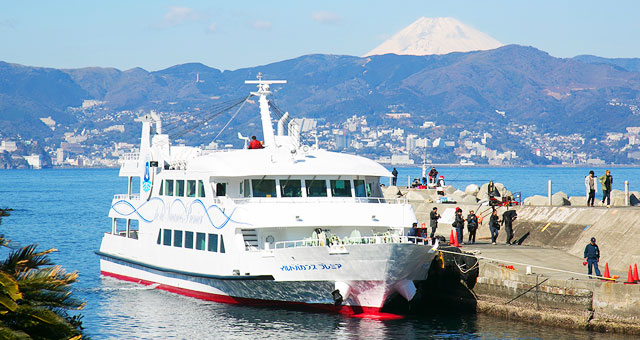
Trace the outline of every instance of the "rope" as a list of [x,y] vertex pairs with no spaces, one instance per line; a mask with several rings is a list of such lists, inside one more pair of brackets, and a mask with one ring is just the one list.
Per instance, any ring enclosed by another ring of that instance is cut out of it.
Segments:
[[242,103],[242,104],[230,119],[223,127],[220,131],[213,139],[214,142],[223,132],[233,120],[241,110],[244,106],[249,98],[253,96],[253,94],[250,94],[250,95],[246,97]]
[[197,128],[202,126],[203,123],[207,123],[208,122],[214,118],[221,115],[222,114],[238,105],[245,102],[246,100],[244,97],[243,98],[236,102],[234,104],[219,111],[214,113],[205,119],[204,119],[200,122],[197,123],[177,134],[174,138],[177,139],[191,132]]
[[595,277],[599,279],[606,280],[615,281],[615,279],[592,275],[580,273],[559,269],[541,266],[511,261],[491,258],[477,255],[464,253],[460,253],[444,250],[438,249],[438,251],[451,254],[458,255],[473,257],[477,259],[483,259],[491,261],[509,263],[524,266],[531,266],[532,268],[536,268],[565,273],[581,276],[591,277]]

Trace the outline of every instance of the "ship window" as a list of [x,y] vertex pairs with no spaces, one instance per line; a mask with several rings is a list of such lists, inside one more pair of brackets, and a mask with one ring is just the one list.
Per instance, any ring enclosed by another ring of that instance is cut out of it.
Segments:
[[305,183],[307,190],[307,196],[310,197],[326,197],[327,195],[327,190],[326,181],[324,180],[306,180]]
[[250,185],[250,181],[247,179],[246,178],[243,182],[243,196],[245,197],[249,197],[251,196]]
[[197,233],[196,236],[196,249],[200,250],[204,250],[205,248],[206,239],[205,237],[205,233]]
[[184,196],[185,192],[185,181],[183,180],[176,180],[176,185],[175,196]]
[[205,197],[205,189],[204,184],[202,180],[198,180],[198,197]]
[[330,181],[331,187],[331,193],[332,197],[352,197],[350,180],[332,180]]
[[188,180],[187,183],[187,197],[195,197],[196,195],[196,181],[194,180]]
[[161,244],[162,230],[163,229],[159,229],[157,240],[157,243],[158,245]]
[[182,247],[183,235],[183,231],[181,230],[174,230],[173,237],[174,237],[173,244],[176,247]]
[[193,249],[193,232],[189,231],[185,231],[184,246],[186,248]]
[[260,180],[252,180],[251,183],[252,183],[253,197],[277,197],[276,188],[276,184],[275,180],[269,179],[264,179]]
[[172,180],[165,180],[165,195],[168,196],[173,196],[174,194],[174,181]]
[[164,185],[164,181],[162,181],[161,180],[160,185],[158,189],[159,192],[158,195],[163,195]]
[[216,234],[208,234],[208,251],[217,252],[218,250],[218,235]]
[[299,180],[280,180],[281,192],[281,197],[302,197],[302,192],[301,181]]
[[171,240],[172,230],[168,229],[164,229],[163,241],[163,245],[170,246],[171,244]]
[[226,183],[217,183],[216,186],[216,196],[220,197],[221,196],[226,196]]
[[364,180],[354,180],[355,193],[356,197],[367,197],[367,194]]
[[225,253],[225,248],[223,239],[223,235],[220,235],[220,253]]

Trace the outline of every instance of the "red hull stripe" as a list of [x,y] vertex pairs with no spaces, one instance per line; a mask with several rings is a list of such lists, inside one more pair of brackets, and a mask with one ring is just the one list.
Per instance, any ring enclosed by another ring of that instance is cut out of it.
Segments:
[[244,298],[203,292],[173,286],[127,276],[104,271],[101,271],[101,275],[111,277],[125,281],[133,282],[144,285],[152,285],[157,284],[159,285],[155,288],[182,295],[192,297],[204,300],[222,303],[262,306],[290,306],[299,307],[307,309],[330,311],[355,317],[375,319],[397,319],[404,318],[400,315],[380,312],[380,308],[359,306],[342,306],[338,308],[331,305],[323,304],[309,304],[301,302],[265,300]]

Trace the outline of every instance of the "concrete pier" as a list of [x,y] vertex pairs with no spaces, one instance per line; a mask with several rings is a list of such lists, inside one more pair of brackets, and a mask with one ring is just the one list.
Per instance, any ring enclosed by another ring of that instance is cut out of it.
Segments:
[[[478,256],[479,275],[473,290],[477,298],[477,311],[502,317],[541,324],[572,328],[640,335],[640,284],[625,286],[629,265],[640,264],[640,207],[622,207],[523,206],[515,207],[519,218],[513,223],[514,239],[519,245],[505,245],[505,233],[503,227],[498,238],[498,245],[490,245],[489,219],[490,207],[473,204],[436,204],[410,200],[420,222],[429,227],[429,213],[435,205],[442,216],[451,214],[455,207],[462,207],[465,218],[470,209],[484,215],[484,223],[478,228],[475,245],[462,245],[462,251]],[[582,263],[584,249],[591,237],[596,237],[601,252],[600,271],[604,273],[605,262],[609,264],[610,273],[621,277],[615,282],[606,282],[586,277],[587,269]],[[439,223],[436,234],[448,239],[452,229],[450,221]],[[507,208],[501,207],[497,210],[500,216]],[[527,265],[531,266],[531,274],[527,274]],[[466,226],[463,239],[467,241]]]

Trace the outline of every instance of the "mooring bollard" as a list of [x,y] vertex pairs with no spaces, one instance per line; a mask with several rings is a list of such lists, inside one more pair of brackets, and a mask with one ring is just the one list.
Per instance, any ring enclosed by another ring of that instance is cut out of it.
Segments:
[[552,204],[552,181],[550,180],[548,180],[548,205],[551,206]]
[[625,199],[624,204],[625,206],[629,206],[630,205],[629,194],[629,182],[625,180],[624,185]]

